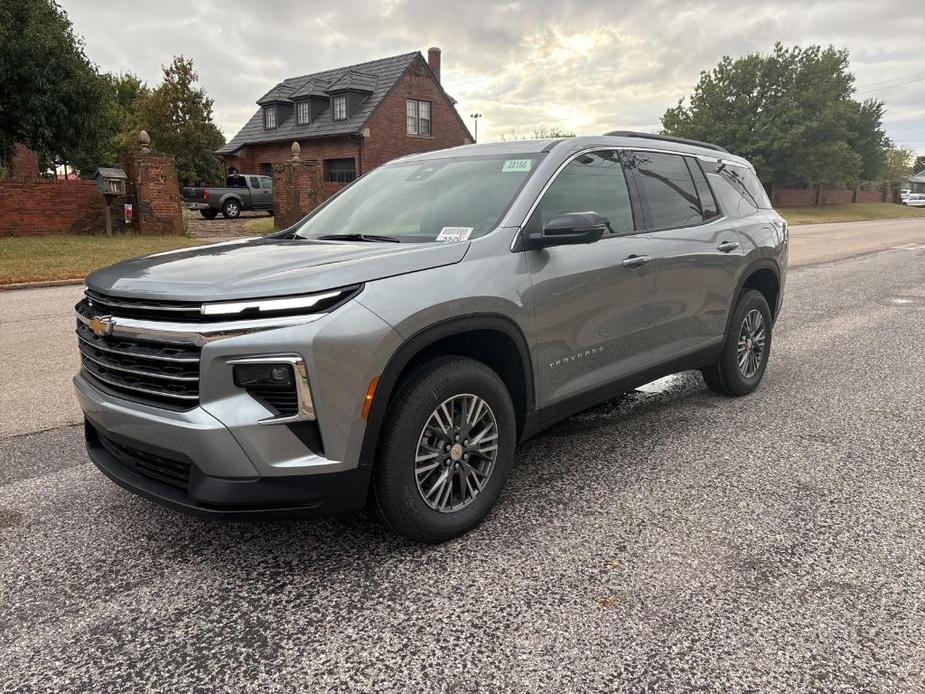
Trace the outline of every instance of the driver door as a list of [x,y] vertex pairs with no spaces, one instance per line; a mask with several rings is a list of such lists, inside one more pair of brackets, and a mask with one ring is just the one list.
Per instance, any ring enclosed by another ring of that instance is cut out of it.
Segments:
[[532,282],[529,298],[535,315],[534,363],[539,404],[546,414],[540,419],[553,418],[619,392],[621,380],[650,368],[654,325],[653,300],[656,280],[648,262],[652,255],[652,242],[644,232],[638,205],[630,192],[631,183],[618,151],[604,150],[580,155],[561,170],[546,191],[527,225],[543,225],[560,213],[594,211],[608,218],[611,229],[599,242],[581,245],[567,245],[525,251]]

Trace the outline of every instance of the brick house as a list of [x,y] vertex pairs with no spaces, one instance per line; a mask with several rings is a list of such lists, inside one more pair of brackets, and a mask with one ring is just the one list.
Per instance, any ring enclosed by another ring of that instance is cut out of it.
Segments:
[[418,51],[332,70],[285,79],[257,101],[260,108],[233,138],[215,153],[223,159],[226,169],[272,175],[272,164],[289,160],[292,141],[299,141],[302,159],[321,160],[326,189],[337,189],[364,173],[399,156],[471,143],[473,138],[454,107],[454,101],[440,85],[440,48],[430,48],[427,61]]

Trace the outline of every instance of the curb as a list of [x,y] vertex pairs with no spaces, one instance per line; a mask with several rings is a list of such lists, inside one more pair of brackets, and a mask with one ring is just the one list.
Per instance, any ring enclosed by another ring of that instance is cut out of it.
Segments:
[[84,278],[77,278],[73,279],[57,280],[17,283],[4,284],[0,284],[0,291],[7,291],[27,289],[44,288],[84,284]]

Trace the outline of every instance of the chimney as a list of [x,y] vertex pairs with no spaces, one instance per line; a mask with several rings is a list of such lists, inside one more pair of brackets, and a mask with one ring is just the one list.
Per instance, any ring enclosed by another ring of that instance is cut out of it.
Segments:
[[431,47],[428,51],[428,63],[436,78],[438,83],[440,82],[441,56],[441,50],[437,47]]

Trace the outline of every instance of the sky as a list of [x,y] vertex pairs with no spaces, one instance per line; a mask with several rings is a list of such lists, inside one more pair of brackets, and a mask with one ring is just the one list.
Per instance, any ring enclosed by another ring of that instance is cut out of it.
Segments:
[[616,128],[657,132],[663,112],[691,93],[701,71],[711,69],[725,54],[735,57],[751,52],[769,52],[777,40],[787,45],[830,44],[849,50],[859,98],[874,97],[886,101],[885,131],[895,141],[925,155],[925,4],[920,0],[829,0],[825,2],[778,0],[725,2],[693,1],[657,2],[610,0],[461,1],[371,0],[324,2],[213,0],[160,0],[156,2],[61,0],[77,31],[85,39],[87,56],[106,72],[132,71],[150,84],[160,82],[161,68],[175,53],[192,57],[202,85],[214,101],[214,118],[229,140],[256,110],[255,100],[284,78],[412,51],[442,48],[442,82],[472,130],[471,113],[480,113],[479,141],[493,141],[514,132],[529,137],[537,127],[556,127],[582,134],[599,134]]

